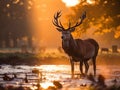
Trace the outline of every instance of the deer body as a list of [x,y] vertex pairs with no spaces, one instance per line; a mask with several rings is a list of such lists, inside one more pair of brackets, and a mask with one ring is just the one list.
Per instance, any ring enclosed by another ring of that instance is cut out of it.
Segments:
[[84,63],[85,65],[85,74],[87,74],[89,67],[88,60],[92,59],[93,63],[94,75],[96,75],[96,57],[98,53],[99,46],[97,42],[93,39],[88,39],[84,40],[78,39],[74,39],[71,33],[72,32],[75,30],[75,27],[79,26],[82,22],[86,16],[86,13],[84,13],[81,17],[81,21],[76,23],[76,25],[72,27],[71,28],[71,23],[69,23],[69,27],[68,29],[64,29],[64,28],[61,23],[62,22],[58,21],[58,19],[61,15],[60,16],[60,12],[57,12],[56,16],[54,16],[54,20],[53,24],[56,26],[58,31],[62,32],[62,47],[66,54],[68,54],[68,55],[70,58],[71,67],[72,77],[74,77],[74,62],[80,62],[80,70],[82,75],[83,73],[83,69],[82,67]]
[[72,56],[78,58],[82,58],[86,60],[91,58],[91,56],[94,56],[95,52],[95,48],[93,44],[90,44],[92,43],[88,41],[90,40],[94,40],[92,39],[85,39],[87,40],[75,39],[76,40],[73,39],[69,41],[69,47],[66,48],[65,44],[64,43],[66,42],[62,42],[62,47],[66,53],[70,56]]

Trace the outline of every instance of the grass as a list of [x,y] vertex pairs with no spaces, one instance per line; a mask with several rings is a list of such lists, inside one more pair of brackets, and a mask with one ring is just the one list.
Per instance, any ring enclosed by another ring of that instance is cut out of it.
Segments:
[[108,65],[120,65],[120,53],[113,53],[109,54],[99,54],[97,58],[97,64],[100,64],[105,65],[103,64]]
[[[17,64],[24,64],[33,65],[48,64],[69,64],[69,58],[65,56],[67,55],[63,53],[61,54],[62,53],[57,53],[53,52],[51,53],[40,53],[36,54],[28,53],[0,53],[0,64],[14,64],[12,65]],[[103,53],[104,54],[99,53],[99,55],[97,57],[97,64],[100,65],[105,65],[103,64],[107,65],[105,64],[110,65],[120,65],[120,53],[109,53],[111,54]],[[90,63],[92,63],[91,60]]]
[[[22,54],[24,53],[0,53],[0,64],[9,64],[13,65],[22,64],[34,65],[49,64],[69,64],[69,61],[67,57],[63,54],[62,55],[57,53],[37,53],[39,54],[26,53]],[[120,65],[120,53],[112,53],[106,54],[108,53],[103,53],[102,55],[100,52],[97,58],[97,64],[106,65]],[[97,81],[99,82],[95,82],[94,77],[93,79],[92,75],[88,78],[93,82],[94,82],[95,85],[92,85],[88,88],[84,90],[120,90],[120,86],[114,85],[107,87],[106,86],[104,80],[105,82],[105,78],[104,77],[100,75]],[[29,88],[19,87],[17,88],[13,87],[9,87],[6,89],[6,86],[5,88],[1,86],[0,85],[0,90],[15,90],[19,90],[21,89],[20,88],[24,88],[20,90],[32,90]],[[48,87],[50,88],[45,90],[58,90],[54,87]],[[61,85],[55,82],[54,83],[61,87]],[[41,89],[39,90],[44,90],[42,89]]]

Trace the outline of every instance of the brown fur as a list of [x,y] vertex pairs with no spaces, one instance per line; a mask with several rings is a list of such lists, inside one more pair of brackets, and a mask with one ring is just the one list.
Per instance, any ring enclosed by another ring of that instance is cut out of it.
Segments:
[[78,22],[73,26],[72,27],[70,21],[69,23],[69,27],[66,29],[65,29],[59,19],[58,21],[58,19],[61,15],[61,11],[60,11],[58,12],[54,15],[54,17],[53,24],[57,27],[56,29],[60,32],[62,33],[62,47],[64,50],[67,55],[68,53],[69,58],[70,57],[71,68],[72,74],[72,78],[74,75],[74,62],[80,62],[80,70],[83,75],[83,71],[82,67],[84,62],[85,66],[85,74],[87,74],[89,67],[89,65],[87,61],[91,59],[92,59],[93,63],[94,75],[96,75],[96,57],[98,53],[99,46],[97,42],[93,39],[88,39],[84,40],[78,39],[73,39],[72,34],[71,36],[71,32],[75,31],[75,28],[81,24],[82,24],[83,21],[86,17],[86,12],[83,13],[81,17],[81,20]]
[[[83,75],[83,70],[82,68],[84,62],[85,65],[85,69],[86,67],[85,74],[87,74],[89,68],[88,61],[88,60],[92,59],[93,63],[94,75],[96,75],[96,57],[98,53],[99,47],[98,43],[93,39],[88,39],[84,40],[78,39],[73,39],[72,34],[71,37],[69,41],[69,47],[66,47],[64,43],[66,42],[62,42],[62,47],[64,50],[67,55],[68,53],[69,58],[70,57],[71,60],[72,78],[74,74],[74,62],[80,62],[80,70]],[[91,54],[92,53],[94,54]]]

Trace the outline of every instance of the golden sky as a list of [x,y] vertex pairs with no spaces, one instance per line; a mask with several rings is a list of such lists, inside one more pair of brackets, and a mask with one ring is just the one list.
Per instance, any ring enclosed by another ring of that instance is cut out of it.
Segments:
[[[60,10],[62,11],[62,15],[61,19],[62,18],[66,15],[64,14],[71,13],[70,8],[68,8],[76,5],[81,2],[79,1],[81,0],[34,0],[34,4],[35,2],[34,6],[32,6],[33,9],[29,18],[30,24],[31,22],[31,27],[32,27],[34,31],[33,32],[34,34],[38,39],[36,43],[38,44],[38,42],[40,42],[39,44],[42,46],[55,47],[61,46],[61,36],[60,38],[61,33],[56,30],[54,25],[52,23],[53,18],[55,11],[56,13],[59,9]],[[91,3],[91,0],[87,0],[88,3]],[[31,4],[31,2],[28,3]]]
[[55,12],[59,10],[61,10],[63,13],[68,12],[68,9],[62,1],[58,0],[36,0],[34,7],[34,8],[30,17],[31,24],[33,27],[34,32],[35,36],[39,37],[40,44],[47,46],[48,46],[49,43],[49,47],[51,47],[60,46],[61,44],[61,42],[60,33],[57,31],[52,23],[52,20]]

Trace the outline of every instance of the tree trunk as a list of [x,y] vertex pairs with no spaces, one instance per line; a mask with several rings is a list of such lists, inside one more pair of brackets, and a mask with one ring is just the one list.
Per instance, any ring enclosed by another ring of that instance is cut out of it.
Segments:
[[13,47],[16,48],[17,46],[17,38],[13,38]]
[[32,45],[32,37],[28,37],[28,45],[31,49]]

